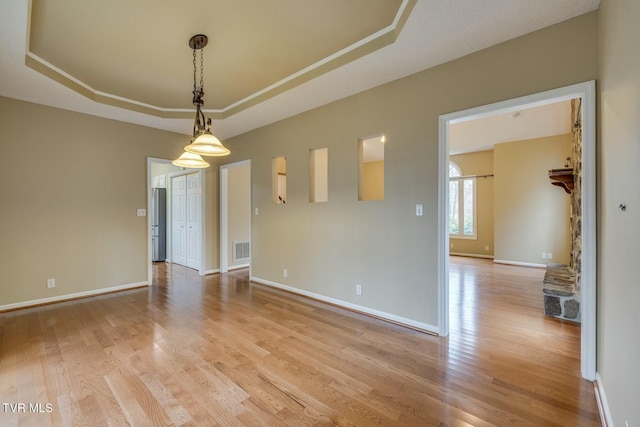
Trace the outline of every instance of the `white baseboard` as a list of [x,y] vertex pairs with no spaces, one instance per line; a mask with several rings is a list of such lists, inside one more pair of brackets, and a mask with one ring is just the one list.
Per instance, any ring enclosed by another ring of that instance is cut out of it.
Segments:
[[279,283],[266,280],[251,276],[250,280],[257,283],[283,290],[343,308],[381,319],[403,326],[438,335],[439,331],[437,327],[432,325],[384,312],[333,298],[300,289]]
[[511,265],[528,267],[541,268],[545,268],[548,266],[545,264],[531,263],[514,261],[508,260],[498,260],[494,259],[494,263]]
[[599,373],[596,373],[596,379],[594,382],[594,387],[595,395],[598,407],[602,425],[604,427],[612,427],[614,426],[609,407],[601,377]]
[[[250,267],[250,264],[244,264],[242,265],[229,266],[228,268],[228,271],[230,271],[238,269],[246,268]],[[210,270],[206,270],[204,274],[205,275],[207,275],[219,273],[222,271],[219,269],[212,269]]]
[[75,293],[62,295],[46,298],[15,303],[3,305],[0,305],[0,312],[24,308],[59,302],[76,299],[106,294],[121,291],[148,286],[148,282],[146,281],[122,285]]
[[492,255],[486,255],[480,254],[466,253],[454,252],[450,252],[449,255],[456,256],[468,257],[477,258],[489,259],[493,259],[495,257]]

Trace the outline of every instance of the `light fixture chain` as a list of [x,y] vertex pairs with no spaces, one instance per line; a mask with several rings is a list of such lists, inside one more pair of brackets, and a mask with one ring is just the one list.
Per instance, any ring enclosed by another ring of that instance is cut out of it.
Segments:
[[[208,39],[206,35],[198,34],[191,37],[189,41],[189,46],[193,52],[193,103],[196,108],[191,143],[185,147],[185,153],[178,159],[172,162],[174,165],[187,168],[204,168],[210,165],[202,159],[199,155],[214,156],[224,156],[231,153],[211,132],[211,118],[206,118],[202,111],[204,92],[204,58],[203,49],[207,44]],[[200,50],[200,88],[197,87],[197,50]]]
[[194,48],[193,53],[193,81],[194,91],[197,90],[196,81],[196,51]]
[[203,49],[200,49],[200,90],[203,91]]

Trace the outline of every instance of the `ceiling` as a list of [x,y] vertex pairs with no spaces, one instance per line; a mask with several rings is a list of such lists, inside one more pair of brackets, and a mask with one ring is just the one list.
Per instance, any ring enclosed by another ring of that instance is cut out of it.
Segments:
[[0,95],[94,115],[187,134],[191,132],[192,122],[193,56],[187,40],[196,33],[208,34],[209,43],[204,50],[205,76],[205,112],[214,119],[213,130],[221,139],[225,139],[545,27],[597,9],[600,0],[271,0],[191,0],[187,2],[158,2],[151,0],[92,2],[81,0],[0,0]]
[[449,136],[449,154],[459,154],[493,149],[495,144],[567,134],[571,132],[571,100],[558,102],[529,108],[522,108],[507,112],[503,112],[474,120],[464,121],[450,125]]

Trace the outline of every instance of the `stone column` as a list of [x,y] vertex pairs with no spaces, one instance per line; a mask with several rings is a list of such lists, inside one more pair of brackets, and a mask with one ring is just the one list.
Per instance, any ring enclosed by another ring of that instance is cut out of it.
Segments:
[[581,206],[582,200],[582,99],[572,99],[571,104],[572,144],[572,160],[574,180],[574,188],[571,195],[571,206],[572,210],[571,225],[572,252],[571,255],[570,266],[575,273],[576,283],[576,289],[579,294],[581,287],[581,276],[582,232],[581,223],[582,215]]

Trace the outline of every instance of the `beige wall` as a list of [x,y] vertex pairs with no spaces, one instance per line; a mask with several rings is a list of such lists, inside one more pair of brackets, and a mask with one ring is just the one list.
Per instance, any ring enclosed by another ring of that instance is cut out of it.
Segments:
[[[493,256],[494,252],[494,233],[493,196],[494,177],[476,178],[477,216],[476,220],[477,232],[477,239],[464,239],[450,238],[450,252],[452,253],[487,256]],[[493,174],[493,150],[487,150],[485,151],[455,155],[450,155],[450,160],[456,163],[460,168],[463,175],[489,175]]]
[[[0,190],[3,196],[0,216],[0,306],[147,281],[147,218],[135,216],[137,208],[147,208],[147,157],[170,158],[179,155],[186,136],[0,97]],[[56,288],[46,289],[47,278],[56,278]]]
[[[624,427],[627,420],[630,426],[640,426],[640,341],[636,338],[640,328],[640,288],[638,276],[638,260],[640,252],[640,224],[639,220],[640,194],[637,187],[640,180],[640,56],[638,48],[640,13],[640,3],[636,0],[602,0],[599,24],[599,59],[600,69],[599,98],[600,128],[599,163],[599,246],[598,368],[611,411],[614,425]],[[617,207],[621,204],[627,204],[627,210],[623,212]]]
[[[232,150],[231,161],[252,159],[252,205],[260,210],[259,216],[253,216],[252,236],[253,248],[252,271],[255,277],[359,305],[430,325],[437,325],[438,116],[443,114],[589,80],[596,79],[596,13],[591,13],[330,104],[225,141]],[[387,134],[385,149],[385,201],[357,202],[357,142],[363,135]],[[329,203],[308,203],[308,148],[328,145],[331,154],[329,166]],[[288,198],[285,207],[271,204],[271,159],[281,155],[287,156]],[[424,203],[424,217],[415,217],[416,203]],[[356,283],[363,285],[363,296],[355,295]],[[286,267],[289,277],[282,277]]]
[[230,267],[247,264],[248,260],[238,262],[234,262],[233,257],[233,242],[238,241],[250,241],[251,226],[250,197],[250,168],[248,164],[243,166],[234,167],[228,168],[228,239],[229,243],[228,252],[229,256],[228,263]]
[[[511,261],[536,264],[544,264],[548,262],[569,264],[570,256],[570,196],[558,187],[552,185],[548,177],[548,169],[563,167],[566,158],[571,155],[571,134],[494,145],[494,172],[495,176],[494,197],[495,260]],[[542,252],[552,253],[554,259],[550,260],[541,257]]]

